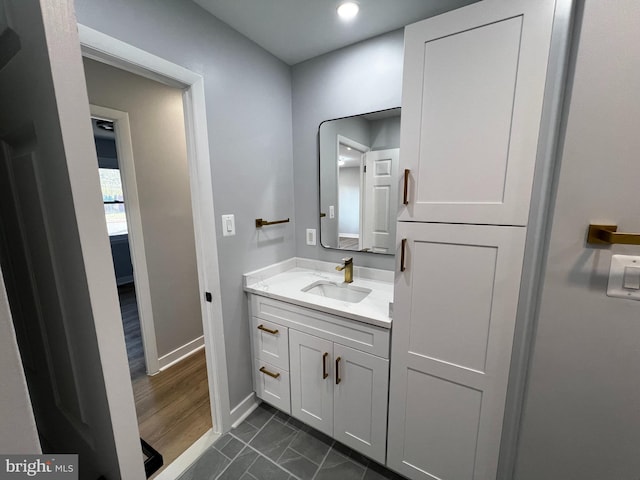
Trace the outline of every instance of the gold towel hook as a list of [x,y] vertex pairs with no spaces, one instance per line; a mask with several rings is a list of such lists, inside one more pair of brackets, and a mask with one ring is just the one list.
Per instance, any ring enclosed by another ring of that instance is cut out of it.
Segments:
[[590,224],[587,233],[587,244],[594,245],[606,245],[617,244],[640,245],[640,234],[632,233],[627,233],[617,232],[617,225],[608,225]]

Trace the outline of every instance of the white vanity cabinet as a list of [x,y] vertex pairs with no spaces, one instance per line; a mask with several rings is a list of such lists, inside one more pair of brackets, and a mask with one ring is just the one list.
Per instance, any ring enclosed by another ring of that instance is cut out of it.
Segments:
[[291,368],[291,414],[322,432],[379,462],[385,463],[389,361],[385,359],[311,335],[291,329],[290,342]]
[[258,397],[359,452],[381,463],[385,463],[386,451],[390,330],[258,295],[250,294],[254,361],[254,378],[255,390]]

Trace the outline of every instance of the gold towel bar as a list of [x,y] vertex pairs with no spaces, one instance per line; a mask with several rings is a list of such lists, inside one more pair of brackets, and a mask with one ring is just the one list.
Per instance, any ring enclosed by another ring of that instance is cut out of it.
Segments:
[[256,228],[260,228],[267,225],[272,225],[284,223],[288,223],[290,220],[289,218],[282,220],[274,221],[270,221],[264,220],[261,218],[259,218],[255,220],[255,222]]
[[617,244],[640,245],[640,234],[617,232],[617,225],[602,225],[590,224],[588,229],[587,238],[587,244],[603,245],[612,244]]

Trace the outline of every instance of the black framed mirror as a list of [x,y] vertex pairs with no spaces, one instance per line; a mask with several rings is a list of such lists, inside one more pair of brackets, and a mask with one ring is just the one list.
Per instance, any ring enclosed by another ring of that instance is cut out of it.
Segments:
[[398,184],[401,108],[391,109],[324,121],[319,128],[320,230],[320,243],[325,248],[385,254],[394,254],[396,216],[398,209]]

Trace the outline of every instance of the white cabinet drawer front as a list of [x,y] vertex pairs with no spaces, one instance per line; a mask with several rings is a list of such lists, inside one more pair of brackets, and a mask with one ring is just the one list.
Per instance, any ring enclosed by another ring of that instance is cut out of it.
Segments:
[[357,451],[383,464],[386,458],[387,420],[387,412],[389,361],[381,358],[340,345],[334,344],[335,369],[334,376],[334,438]]
[[254,359],[256,393],[258,397],[277,408],[278,408],[289,414],[291,413],[290,404],[290,381],[288,372],[273,365],[263,362],[259,359]]
[[254,341],[255,356],[261,360],[288,371],[289,369],[289,351],[288,328],[271,322],[252,317],[252,333]]
[[327,314],[276,300],[256,295],[251,295],[251,310],[253,315],[263,320],[272,321],[291,328],[385,358],[389,357],[389,330],[349,319]]

